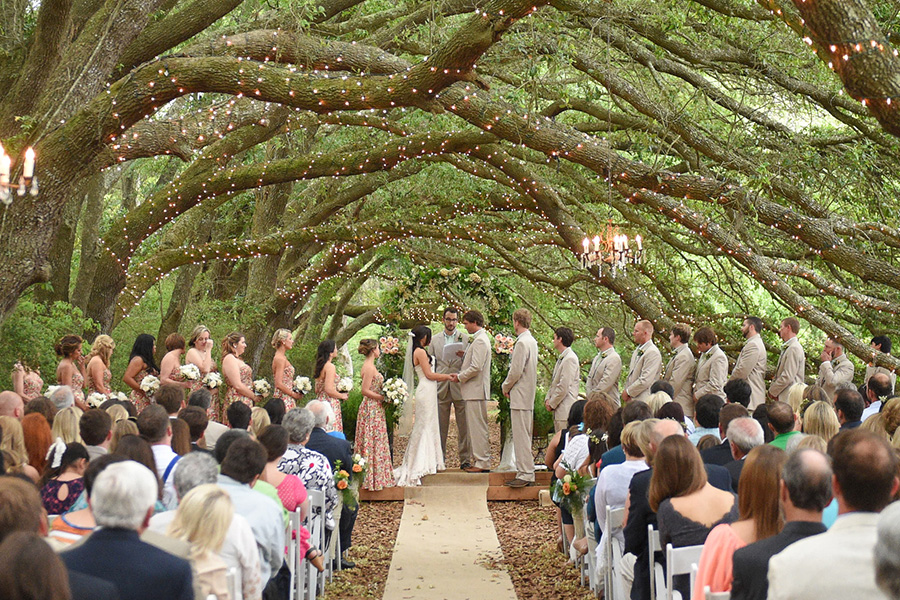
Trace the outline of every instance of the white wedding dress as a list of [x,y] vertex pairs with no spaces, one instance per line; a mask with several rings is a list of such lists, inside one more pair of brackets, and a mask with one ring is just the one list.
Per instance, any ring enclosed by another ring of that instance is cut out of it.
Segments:
[[[416,388],[414,410],[414,422],[402,464],[394,473],[396,485],[402,487],[420,486],[422,477],[444,469],[443,455],[441,446],[438,414],[437,383],[425,377],[421,367],[417,365],[415,371],[419,382]],[[434,369],[434,357],[430,357],[432,366]]]

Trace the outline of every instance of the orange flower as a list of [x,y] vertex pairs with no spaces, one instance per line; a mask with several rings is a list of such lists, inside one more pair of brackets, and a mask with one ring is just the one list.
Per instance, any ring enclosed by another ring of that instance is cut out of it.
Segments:
[[348,485],[346,480],[339,480],[336,485],[337,489],[341,490],[346,489]]
[[571,488],[569,483],[564,482],[562,486],[563,493],[568,496],[570,493]]
[[349,473],[343,469],[339,471],[339,475],[344,478],[349,478]]
[[361,465],[357,464],[354,464],[352,468],[353,472],[355,473],[359,473],[363,470],[362,469]]

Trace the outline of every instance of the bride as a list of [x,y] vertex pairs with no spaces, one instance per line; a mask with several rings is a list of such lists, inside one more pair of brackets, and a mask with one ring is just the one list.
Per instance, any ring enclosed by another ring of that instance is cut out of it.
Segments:
[[404,371],[404,379],[412,390],[412,373],[414,369],[419,381],[415,394],[415,402],[414,409],[408,401],[401,417],[401,433],[411,420],[415,411],[414,422],[401,467],[394,472],[397,487],[419,486],[422,477],[444,469],[443,454],[441,445],[438,415],[437,381],[456,381],[456,374],[442,374],[434,372],[434,357],[430,356],[424,348],[431,343],[432,331],[426,326],[422,325],[411,330]]

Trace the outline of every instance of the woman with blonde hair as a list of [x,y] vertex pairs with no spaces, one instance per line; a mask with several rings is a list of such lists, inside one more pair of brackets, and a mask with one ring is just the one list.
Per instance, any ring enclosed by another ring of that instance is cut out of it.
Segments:
[[805,392],[808,386],[803,383],[794,383],[789,389],[787,402],[791,407],[794,414],[801,414],[800,410],[805,396]]
[[0,440],[0,451],[4,452],[5,461],[7,472],[24,474],[35,483],[39,480],[40,473],[28,463],[28,455],[24,440],[24,435],[21,423],[13,417],[5,416],[0,416],[0,432],[3,436]]
[[271,424],[271,420],[267,411],[261,407],[253,407],[251,410],[251,420],[249,430],[253,437],[257,439],[262,431]]
[[[187,341],[188,349],[185,357],[184,364],[194,364],[201,371],[201,381],[192,382],[190,390],[191,393],[203,386],[202,378],[211,372],[217,371],[216,363],[211,353],[214,344],[209,329],[201,323],[193,329]],[[207,413],[208,418],[215,421],[219,421],[219,399],[218,390],[210,388],[211,400]]]
[[871,431],[883,439],[890,443],[891,439],[891,435],[887,433],[884,424],[884,416],[880,413],[875,413],[866,418],[860,426],[860,429]]
[[203,484],[194,488],[182,498],[175,515],[168,529],[169,536],[189,542],[191,546],[191,558],[196,571],[195,585],[200,588],[202,599],[212,594],[219,600],[230,599],[227,581],[227,565],[219,554],[234,515],[234,509],[229,494],[215,484]]
[[75,406],[70,406],[56,413],[52,429],[53,438],[61,438],[66,444],[75,442],[82,443],[79,426],[79,422],[83,412],[81,409]]
[[302,399],[302,394],[294,391],[293,385],[295,370],[286,356],[286,351],[293,348],[294,340],[290,329],[277,329],[272,338],[271,345],[276,350],[273,358],[272,369],[274,384],[273,398],[280,398],[284,403],[286,412],[296,407],[296,403]]
[[139,430],[135,422],[125,419],[114,423],[112,430],[112,436],[109,448],[109,453],[115,453],[122,438],[129,435],[139,436]]
[[101,334],[96,337],[92,345],[91,350],[87,357],[86,382],[88,394],[97,393],[107,396],[111,393],[110,383],[111,379],[110,361],[115,345],[114,339],[107,335]]
[[83,339],[77,335],[66,335],[61,338],[54,348],[55,352],[60,359],[56,372],[57,384],[69,386],[73,392],[75,405],[84,411],[88,408],[85,402],[84,387],[85,380],[84,361],[82,350]]
[[224,401],[221,410],[223,414],[234,401],[240,401],[252,408],[262,399],[251,389],[253,376],[251,367],[240,358],[246,349],[245,336],[239,332],[232,332],[225,336],[222,343],[222,373],[226,386],[226,391]]
[[670,395],[663,391],[657,391],[649,396],[647,403],[650,409],[651,414],[655,415],[657,412],[663,405],[673,401]]
[[114,404],[105,409],[107,413],[111,417],[113,425],[119,422],[124,420],[128,420],[129,416],[128,411],[124,407],[119,404]]
[[803,433],[819,436],[827,442],[838,433],[841,427],[834,409],[831,405],[823,401],[816,401],[807,408],[803,416],[802,429]]

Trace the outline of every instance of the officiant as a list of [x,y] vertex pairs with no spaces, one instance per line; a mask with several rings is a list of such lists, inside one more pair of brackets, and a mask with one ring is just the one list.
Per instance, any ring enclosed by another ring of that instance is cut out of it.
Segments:
[[[470,440],[466,422],[465,405],[458,382],[438,381],[438,410],[442,451],[446,462],[446,445],[450,421],[451,409],[455,412],[455,416],[458,433],[458,448],[460,465],[463,469],[471,465],[473,459]],[[443,313],[443,330],[433,336],[428,352],[436,357],[436,372],[447,374],[460,373],[464,353],[468,345],[468,336],[463,332],[456,330],[459,323],[459,310],[454,307],[447,307]]]

